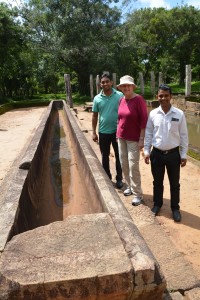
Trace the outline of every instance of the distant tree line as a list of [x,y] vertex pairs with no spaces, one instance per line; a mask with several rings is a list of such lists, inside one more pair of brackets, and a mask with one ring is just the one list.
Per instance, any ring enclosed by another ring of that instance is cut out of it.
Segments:
[[89,93],[89,74],[99,74],[104,70],[117,73],[118,77],[129,73],[136,78],[138,72],[142,72],[146,81],[150,76],[150,71],[154,71],[155,75],[162,71],[167,82],[173,82],[184,83],[186,64],[192,64],[192,78],[200,81],[200,41],[199,37],[200,27],[200,10],[191,6],[182,6],[167,10],[163,8],[149,8],[136,10],[128,15],[125,21],[121,22],[121,13],[118,8],[109,6],[112,1],[102,0],[73,0],[69,1],[39,0],[29,0],[20,8],[11,8],[0,2],[0,100],[6,98],[29,96],[38,93],[55,93],[64,92],[64,73],[69,73],[72,80],[72,89],[84,95]]

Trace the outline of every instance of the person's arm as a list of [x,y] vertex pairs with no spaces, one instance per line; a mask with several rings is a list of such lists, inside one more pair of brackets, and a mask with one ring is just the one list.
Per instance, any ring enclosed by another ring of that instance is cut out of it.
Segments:
[[144,159],[146,164],[149,164],[150,155],[151,145],[152,147],[153,131],[153,123],[151,119],[151,118],[150,114],[147,122],[147,125],[145,130],[145,134],[144,149]]
[[188,148],[188,134],[187,125],[184,113],[183,115],[182,122],[181,121],[180,128],[180,147],[181,163],[181,167],[183,167],[185,166],[187,162],[187,157],[186,159]]
[[144,146],[145,130],[145,129],[147,122],[148,118],[147,107],[144,99],[141,95],[140,97],[140,103],[138,111],[140,112],[140,116],[139,114],[140,120],[140,128],[141,128],[139,140],[138,145],[141,151]]
[[138,145],[140,149],[141,150],[144,146],[144,140],[145,132],[145,128],[143,128],[142,130],[141,128],[140,136],[139,140]]
[[93,132],[92,133],[92,137],[93,141],[98,142],[98,136],[96,132],[97,125],[98,119],[98,112],[93,112],[92,119],[92,128]]

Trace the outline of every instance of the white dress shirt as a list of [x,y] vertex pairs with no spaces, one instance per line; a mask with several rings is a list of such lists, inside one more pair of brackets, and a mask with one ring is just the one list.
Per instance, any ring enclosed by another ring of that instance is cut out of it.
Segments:
[[185,116],[183,111],[179,109],[172,106],[169,111],[165,114],[160,105],[158,108],[152,110],[149,115],[148,119],[145,133],[144,152],[145,155],[150,155],[151,147],[152,146],[159,149],[164,151],[167,150],[172,149],[179,146],[181,158],[185,159],[187,154],[188,148],[188,134],[186,121]]

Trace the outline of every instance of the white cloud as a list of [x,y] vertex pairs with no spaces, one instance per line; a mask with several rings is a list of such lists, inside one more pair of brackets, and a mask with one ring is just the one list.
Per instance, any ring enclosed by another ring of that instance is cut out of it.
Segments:
[[190,0],[192,1],[188,1],[187,5],[189,6],[193,6],[197,8],[200,8],[200,4],[199,0]]
[[170,9],[171,7],[171,5],[167,2],[164,0],[141,0],[137,2],[136,2],[138,7],[147,7],[154,8],[163,7],[167,9]]
[[182,6],[186,5],[191,6],[189,5],[196,7],[196,8],[200,8],[200,4],[199,0],[139,0],[135,2],[134,3],[134,7],[137,8],[145,8],[143,7],[155,8],[162,7],[167,9],[171,9],[176,6]]

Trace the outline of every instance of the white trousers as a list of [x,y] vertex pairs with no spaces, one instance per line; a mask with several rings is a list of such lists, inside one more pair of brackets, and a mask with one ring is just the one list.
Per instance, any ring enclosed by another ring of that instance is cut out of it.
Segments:
[[126,183],[132,190],[134,196],[142,196],[141,181],[141,176],[139,168],[140,150],[138,146],[138,142],[129,141],[118,138],[118,142],[119,156],[121,164],[122,169]]

